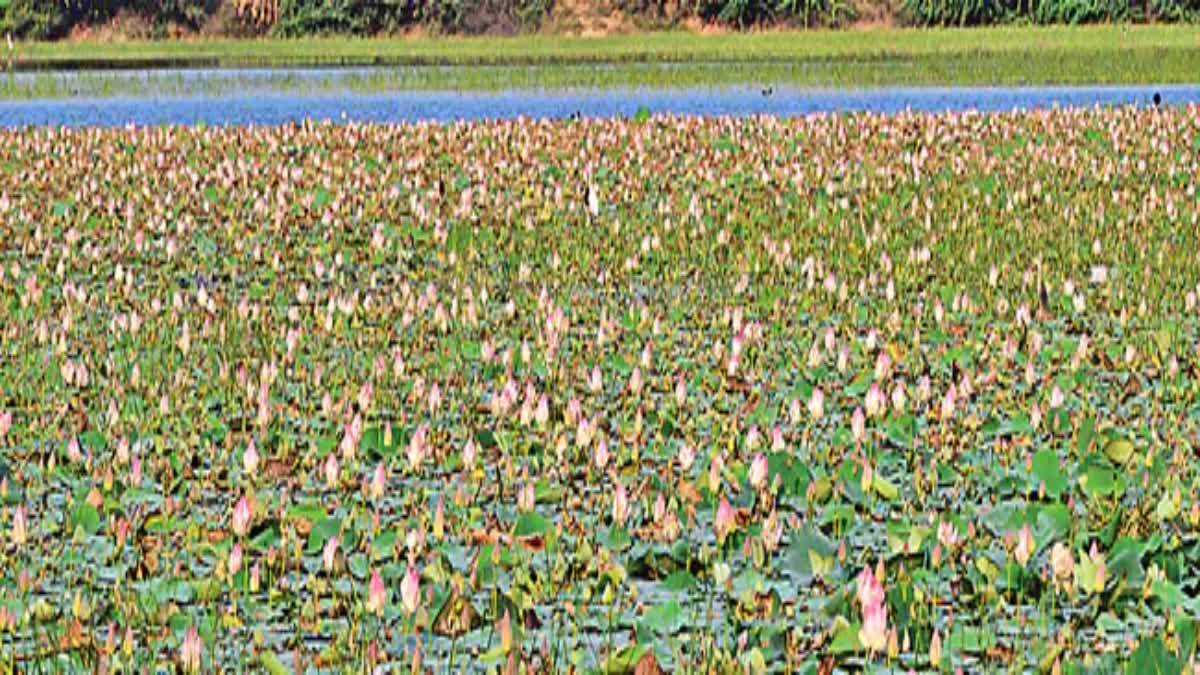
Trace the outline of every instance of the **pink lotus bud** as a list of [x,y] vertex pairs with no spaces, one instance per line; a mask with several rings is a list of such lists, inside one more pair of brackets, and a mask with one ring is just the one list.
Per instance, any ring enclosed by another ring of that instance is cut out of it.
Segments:
[[366,603],[366,610],[370,613],[378,615],[381,614],[387,599],[387,593],[381,576],[378,570],[374,569],[371,574],[368,590],[368,597]]
[[406,612],[411,615],[418,609],[420,597],[420,581],[419,574],[415,567],[410,565],[401,584],[401,597],[403,606]]
[[232,517],[232,528],[235,534],[239,536],[245,536],[248,532],[252,516],[248,501],[243,494],[235,505]]

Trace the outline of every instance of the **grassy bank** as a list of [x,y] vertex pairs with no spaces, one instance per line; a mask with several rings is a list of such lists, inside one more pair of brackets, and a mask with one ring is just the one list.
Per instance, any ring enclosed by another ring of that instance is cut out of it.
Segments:
[[226,95],[238,93],[291,94],[324,94],[340,92],[367,94],[400,91],[452,90],[485,92],[512,89],[564,90],[571,89],[756,86],[833,88],[887,86],[1097,84],[1188,83],[1200,69],[1200,52],[1142,50],[1119,53],[1092,52],[1053,58],[1022,52],[981,56],[956,54],[866,59],[829,59],[821,61],[664,64],[629,63],[616,65],[582,64],[527,66],[413,66],[321,71],[299,74],[292,70],[220,70],[210,73],[165,70],[146,72],[109,71],[16,73],[0,78],[0,99],[15,100],[79,97]]
[[12,69],[86,68],[165,65],[217,67],[343,65],[548,65],[645,62],[734,62],[913,59],[930,56],[995,58],[1040,55],[1051,61],[1152,52],[1163,55],[1200,51],[1200,30],[1186,26],[1107,26],[1079,27],[1009,27],[966,29],[917,29],[747,33],[708,35],[674,32],[588,38],[540,35],[511,38],[422,38],[400,39],[322,38],[287,40],[215,40],[120,42],[55,42],[18,44],[9,56]]
[[[1104,26],[1075,28],[1008,28],[740,34],[705,36],[671,33],[589,39],[557,37],[376,40],[351,39],[112,43],[39,43],[18,45],[6,76],[0,76],[0,99],[251,93],[375,93],[402,90],[465,90],[538,89],[760,85],[811,87],[1191,83],[1200,71],[1200,32],[1173,26],[1135,27]],[[281,67],[351,66],[300,75]],[[216,69],[214,73],[183,72],[191,67]]]

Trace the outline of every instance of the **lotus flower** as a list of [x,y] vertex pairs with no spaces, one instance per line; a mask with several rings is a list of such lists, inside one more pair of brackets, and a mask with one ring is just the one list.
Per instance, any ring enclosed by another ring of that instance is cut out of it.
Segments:
[[253,438],[250,439],[250,446],[246,446],[246,452],[241,454],[241,463],[242,471],[246,471],[246,476],[256,477],[258,473],[258,449],[254,444]]
[[948,420],[954,415],[956,404],[956,389],[954,384],[951,384],[942,400],[940,412],[942,420]]
[[536,498],[534,486],[532,482],[524,484],[524,487],[518,490],[518,512],[530,512],[534,510],[536,502]]
[[462,452],[462,459],[464,467],[469,470],[474,468],[474,466],[476,459],[476,447],[471,438],[468,439]]
[[243,495],[235,505],[232,517],[232,528],[235,534],[239,536],[245,536],[249,529],[252,515],[247,498]]
[[863,610],[863,621],[858,635],[860,643],[867,648],[870,653],[881,653],[886,647],[887,633],[887,615],[885,603],[881,601],[867,606]]
[[773,509],[764,522],[762,526],[761,536],[764,548],[768,552],[772,552],[776,550],[781,542],[783,531],[782,523],[780,522],[776,512]]
[[1035,543],[1028,524],[1024,524],[1017,536],[1017,545],[1015,555],[1018,562],[1022,567],[1026,566],[1028,562],[1035,550]]
[[879,351],[875,364],[874,375],[876,380],[881,381],[886,380],[890,375],[892,366],[892,362],[890,357],[886,351]]
[[403,606],[407,614],[413,614],[418,609],[420,596],[420,583],[419,574],[415,567],[410,565],[407,569],[405,576],[401,583],[401,597]]
[[810,399],[808,403],[808,410],[811,416],[814,421],[820,420],[824,413],[824,395],[820,388],[813,388]]
[[939,667],[942,656],[942,642],[939,631],[935,627],[929,648],[929,658],[931,666],[936,669]]
[[687,395],[687,388],[686,383],[682,375],[676,379],[674,391],[674,395],[677,406],[681,408],[685,406]]
[[203,644],[195,625],[188,627],[185,633],[180,650],[180,655],[179,657],[181,669],[186,673],[200,673]]
[[694,449],[690,445],[685,443],[680,448],[678,454],[678,458],[681,470],[684,474],[689,473],[694,463],[695,455]]
[[231,576],[236,574],[240,570],[243,558],[243,552],[240,543],[235,543],[230,552],[228,559],[227,568],[228,572]]
[[597,394],[601,392],[603,388],[603,380],[598,365],[594,365],[588,381],[588,388],[593,394]]
[[369,486],[370,497],[377,500],[383,497],[386,485],[386,473],[384,465],[381,461],[377,465]]
[[340,543],[338,536],[332,536],[326,542],[323,548],[323,553],[322,557],[324,570],[328,573],[333,572],[336,553]]
[[1074,572],[1074,559],[1073,554],[1070,548],[1061,542],[1056,542],[1051,551],[1051,565],[1054,575],[1056,585],[1060,586],[1065,589],[1069,589],[1072,584]]
[[950,521],[941,521],[938,526],[937,533],[937,541],[948,549],[953,549],[957,547],[960,541],[957,528]]
[[594,454],[594,460],[597,468],[603,470],[607,465],[609,458],[607,439],[601,437]]
[[885,411],[886,405],[886,400],[882,390],[877,382],[872,382],[865,397],[866,414],[871,417],[877,417],[882,416]]
[[866,608],[874,604],[878,604],[884,602],[884,590],[870,567],[866,565],[856,578],[856,598],[864,612]]
[[381,575],[377,569],[372,571],[369,583],[368,592],[368,597],[366,603],[366,610],[371,614],[381,615],[386,602],[386,590]]
[[719,543],[723,543],[726,538],[732,531],[736,525],[736,513],[726,498],[722,496],[719,503],[714,520],[714,529]]
[[10,532],[10,540],[15,545],[20,546],[25,545],[27,538],[26,512],[23,505],[18,505],[14,511],[12,524]]
[[891,398],[894,410],[897,414],[901,414],[905,411],[907,400],[903,383],[897,383],[893,390]]
[[619,526],[623,525],[629,514],[629,504],[627,494],[625,488],[621,482],[617,481],[613,493],[613,504],[612,515],[614,523]]
[[1050,398],[1050,409],[1057,410],[1063,406],[1065,399],[1063,392],[1058,385],[1055,385],[1052,390]]
[[852,435],[856,444],[861,444],[865,438],[866,434],[865,427],[865,415],[862,407],[856,405],[851,417],[851,425]]
[[324,464],[324,475],[326,486],[332,489],[337,486],[339,475],[339,466],[335,454],[330,453],[327,458]]
[[756,490],[761,490],[765,487],[768,476],[768,463],[766,457],[760,453],[754,456],[749,471],[749,481],[752,487]]

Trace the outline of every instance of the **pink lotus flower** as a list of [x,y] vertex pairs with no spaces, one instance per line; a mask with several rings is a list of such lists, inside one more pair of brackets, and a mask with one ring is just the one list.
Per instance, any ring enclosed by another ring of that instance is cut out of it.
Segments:
[[523,488],[519,489],[518,494],[518,512],[530,512],[534,510],[536,502],[536,495],[533,483],[531,482],[525,484]]
[[1050,398],[1050,408],[1056,410],[1062,407],[1065,401],[1065,397],[1058,385],[1055,385],[1052,390]]
[[784,450],[786,446],[782,429],[777,425],[772,428],[771,435],[771,449],[775,452],[780,452]]
[[418,426],[411,437],[407,453],[408,458],[411,469],[415,471],[419,469],[427,453],[427,436],[429,432],[429,424],[426,422]]
[[196,673],[200,672],[203,644],[195,625],[188,627],[185,633],[180,650],[180,661],[181,669],[186,673]]
[[629,505],[627,493],[622,483],[617,481],[614,491],[612,515],[614,523],[619,526],[623,525],[629,514]]
[[339,466],[335,454],[330,452],[324,465],[324,476],[327,487],[332,488],[337,486],[339,474]]
[[386,473],[384,465],[380,462],[373,473],[373,477],[370,483],[369,490],[370,496],[374,499],[379,499],[383,497],[386,485]]
[[790,424],[798,426],[803,421],[802,416],[800,403],[798,399],[792,399],[789,408],[789,413],[788,413]]
[[885,412],[886,400],[882,390],[877,382],[872,382],[865,397],[865,402],[866,412],[869,417],[879,417]]
[[1093,540],[1089,553],[1089,558],[1095,567],[1094,589],[1097,593],[1104,589],[1107,574],[1106,565],[1103,555],[1099,551],[1096,542]]
[[907,399],[903,383],[897,383],[893,390],[891,398],[894,411],[898,414],[902,414],[906,407]]
[[941,404],[941,418],[945,420],[951,418],[954,413],[956,405],[956,390],[955,385],[951,384],[944,397]]
[[876,380],[886,380],[889,376],[891,372],[891,357],[884,351],[880,351],[877,357],[874,370],[874,375]]
[[639,394],[643,385],[641,370],[639,366],[634,366],[629,381],[629,388],[634,395]]
[[678,457],[681,470],[684,473],[689,473],[694,463],[695,455],[694,449],[689,445],[685,443],[679,449]]
[[813,420],[820,420],[824,413],[824,395],[820,388],[813,388],[811,396],[808,405],[808,410]]
[[18,505],[14,511],[12,525],[10,533],[10,541],[17,546],[21,546],[25,544],[27,536],[26,512],[23,505]]
[[663,493],[658,491],[653,507],[653,518],[655,523],[657,524],[661,523],[666,513],[666,502]]
[[748,431],[745,441],[745,446],[748,450],[753,451],[757,449],[761,441],[761,436],[757,425],[753,424]]
[[131,461],[131,472],[130,477],[132,485],[136,487],[140,487],[143,481],[143,472],[142,465],[138,456],[134,455]]
[[767,459],[763,454],[759,453],[754,456],[749,471],[749,481],[752,487],[756,490],[761,490],[766,484],[768,476],[768,464]]
[[601,437],[601,438],[595,450],[594,459],[596,465],[598,469],[603,470],[607,465],[609,458],[607,439]]
[[243,556],[243,552],[240,543],[235,543],[230,552],[228,559],[227,568],[229,575],[236,575],[241,567]]
[[858,635],[860,642],[872,653],[882,652],[886,646],[887,636],[887,619],[886,604],[881,601],[863,607],[863,622]]
[[328,539],[325,544],[322,555],[324,570],[328,573],[332,572],[334,567],[336,553],[340,543],[338,536],[333,536]]
[[865,415],[862,407],[856,406],[851,417],[851,425],[852,435],[856,444],[861,444],[865,438]]
[[12,412],[10,410],[6,410],[2,413],[0,413],[0,438],[6,436],[11,429],[13,420]]
[[682,375],[676,379],[674,391],[675,400],[678,407],[682,408],[685,405],[687,396],[687,388],[686,383]]
[[243,469],[246,474],[252,478],[256,476],[259,462],[259,457],[255,442],[252,438],[249,444],[243,455]]
[[1017,543],[1015,556],[1019,564],[1024,567],[1032,556],[1035,550],[1035,543],[1028,524],[1024,524],[1017,536]]
[[603,388],[603,382],[601,373],[597,364],[592,369],[588,383],[589,390],[594,394],[597,394],[601,392]]
[[931,666],[936,669],[939,667],[942,655],[942,641],[939,632],[935,626],[935,629],[929,647],[929,658]]
[[465,468],[469,470],[473,468],[476,460],[476,447],[472,439],[468,438],[462,453],[462,460]]
[[869,566],[866,566],[856,578],[856,596],[861,608],[865,614],[866,608],[874,604],[881,604],[884,600],[884,590]]
[[719,543],[723,543],[726,538],[732,531],[736,525],[736,513],[726,498],[722,496],[719,503],[714,520],[714,530]]
[[960,541],[957,528],[950,521],[941,521],[938,526],[937,533],[937,541],[948,549],[952,549],[956,548]]
[[239,536],[245,536],[248,532],[252,516],[248,501],[243,494],[235,505],[232,518],[232,528],[235,534]]
[[401,583],[401,597],[403,606],[406,612],[411,615],[418,609],[420,594],[420,583],[419,574],[415,567],[410,565],[407,569],[405,576]]
[[548,399],[544,393],[540,398],[533,418],[540,427],[546,425],[549,419]]
[[772,552],[776,550],[781,542],[783,531],[783,527],[782,523],[779,519],[776,512],[773,510],[765,520],[762,527],[761,538],[764,548],[768,552]]
[[378,615],[382,613],[383,608],[386,602],[386,590],[381,576],[378,570],[372,570],[368,590],[368,597],[366,603],[366,610],[370,613]]
[[1058,541],[1052,548],[1051,553],[1051,566],[1054,574],[1056,586],[1060,586],[1068,590],[1072,584],[1074,569],[1074,561],[1073,554],[1069,547]]

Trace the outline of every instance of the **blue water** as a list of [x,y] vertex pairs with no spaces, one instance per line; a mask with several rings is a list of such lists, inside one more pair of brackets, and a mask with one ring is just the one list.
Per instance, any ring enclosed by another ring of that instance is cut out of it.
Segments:
[[779,88],[766,97],[758,87],[552,91],[460,92],[403,92],[363,94],[274,94],[252,93],[219,96],[131,97],[39,100],[0,103],[0,127],[36,125],[103,126],[178,124],[276,124],[308,118],[381,122],[444,121],[526,117],[562,118],[577,113],[587,116],[632,116],[642,107],[654,113],[709,115],[802,115],[817,112],[860,111],[891,113],[908,109],[933,112],[974,110],[994,111],[1075,106],[1149,105],[1156,91],[1167,105],[1200,103],[1200,85],[1142,86],[966,87],[928,87],[843,90]]

